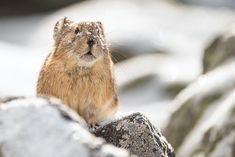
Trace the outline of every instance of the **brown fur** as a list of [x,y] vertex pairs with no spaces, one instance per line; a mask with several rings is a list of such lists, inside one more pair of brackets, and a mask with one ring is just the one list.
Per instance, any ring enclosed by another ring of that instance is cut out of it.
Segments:
[[[38,81],[37,88],[37,94],[41,96],[53,96],[61,99],[62,101],[73,109],[86,120],[89,124],[94,123],[114,114],[117,110],[118,104],[118,99],[113,71],[113,64],[110,58],[109,50],[108,50],[103,31],[103,25],[99,22],[93,22],[75,23],[65,18],[63,18],[57,22],[54,31],[54,36],[55,44],[53,49],[47,58],[41,70]],[[95,41],[93,46],[89,49],[88,42],[88,38],[93,38]],[[84,55],[90,50],[93,56],[92,60],[89,55]],[[76,35],[75,30],[79,27],[80,34]]]

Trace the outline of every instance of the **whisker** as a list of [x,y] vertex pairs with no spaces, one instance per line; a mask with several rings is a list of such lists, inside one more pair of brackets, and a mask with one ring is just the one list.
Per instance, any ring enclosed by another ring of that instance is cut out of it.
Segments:
[[114,60],[115,63],[118,63],[119,62],[118,59],[115,58],[112,53],[110,53],[112,60]]
[[131,57],[126,54],[119,52],[121,51],[114,50],[112,50],[110,51],[120,56],[125,59],[129,59],[127,58]]

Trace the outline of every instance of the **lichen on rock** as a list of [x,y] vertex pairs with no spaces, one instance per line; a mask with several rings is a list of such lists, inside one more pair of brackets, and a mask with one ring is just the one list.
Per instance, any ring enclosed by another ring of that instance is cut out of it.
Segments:
[[99,137],[103,137],[108,143],[111,143],[119,147],[124,148],[128,150],[132,153],[139,156],[144,157],[158,157],[162,156],[173,157],[175,156],[173,148],[171,146],[161,134],[159,130],[155,128],[145,116],[139,113],[135,113],[128,116],[115,121],[101,127],[96,130],[93,131],[94,134]]

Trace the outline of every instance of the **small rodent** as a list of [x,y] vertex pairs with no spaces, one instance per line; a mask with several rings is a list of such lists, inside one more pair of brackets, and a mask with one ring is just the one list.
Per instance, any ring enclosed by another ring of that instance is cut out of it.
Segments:
[[37,96],[53,96],[62,100],[64,104],[66,104],[74,110],[85,119],[88,124],[93,124],[113,115],[117,111],[118,105],[118,97],[116,88],[116,84],[114,76],[113,65],[105,38],[103,26],[101,22],[86,22],[76,23],[65,17],[57,22],[54,29],[54,45],[52,50],[45,62],[40,72],[37,84]]

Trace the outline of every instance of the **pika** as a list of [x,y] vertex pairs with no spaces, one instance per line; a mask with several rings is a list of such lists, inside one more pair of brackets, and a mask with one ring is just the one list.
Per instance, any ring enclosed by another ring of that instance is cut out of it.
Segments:
[[116,113],[118,107],[119,99],[117,94],[116,85],[113,68],[113,64],[105,38],[103,26],[101,22],[86,22],[76,23],[70,20],[66,16],[57,22],[54,28],[54,45],[52,50],[46,59],[40,72],[37,84],[37,96],[52,96],[61,99],[63,103],[67,105],[74,110],[81,116],[83,117],[88,124],[94,124]]

